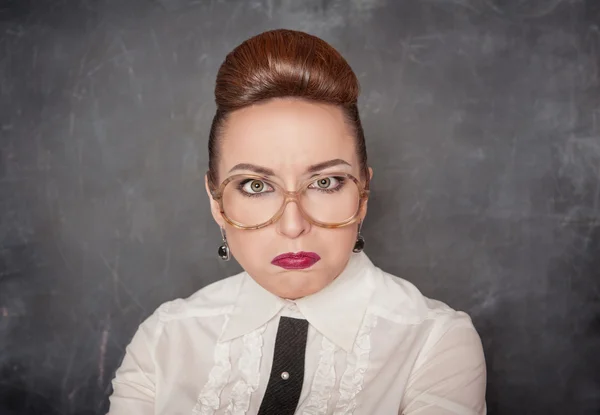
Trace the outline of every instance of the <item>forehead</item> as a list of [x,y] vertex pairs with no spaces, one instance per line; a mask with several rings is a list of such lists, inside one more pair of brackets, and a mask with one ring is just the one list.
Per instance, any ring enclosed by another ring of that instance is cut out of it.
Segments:
[[239,163],[249,163],[271,168],[280,176],[302,174],[307,166],[333,159],[340,158],[351,164],[353,171],[358,171],[358,163],[355,148],[355,140],[352,130],[346,123],[341,109],[332,105],[312,102],[296,99],[278,99],[236,111],[230,115],[222,134],[221,151],[219,173],[226,175],[230,168]]

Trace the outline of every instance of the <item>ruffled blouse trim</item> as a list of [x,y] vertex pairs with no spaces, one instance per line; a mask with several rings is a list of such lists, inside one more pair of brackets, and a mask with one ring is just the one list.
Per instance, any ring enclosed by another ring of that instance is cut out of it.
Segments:
[[304,415],[323,415],[327,414],[328,401],[331,397],[332,391],[336,381],[335,366],[334,358],[335,354],[335,345],[323,335],[321,346],[319,362],[314,376],[307,404],[302,413]]
[[369,365],[371,346],[371,335],[372,329],[377,325],[377,318],[371,314],[366,314],[365,320],[358,333],[357,338],[352,351],[348,356],[347,361],[347,366],[340,382],[340,397],[337,403],[334,415],[347,415],[352,414],[357,405],[356,400],[356,396],[363,389],[364,375]]
[[[231,345],[231,341],[225,342],[217,342],[214,351],[214,365],[209,374],[208,380],[200,392],[195,405],[192,411],[192,415],[213,415],[220,406],[220,396],[229,379],[231,372],[230,353]],[[229,319],[229,315],[226,315],[222,331],[226,327]]]
[[252,393],[256,390],[259,385],[260,377],[260,365],[262,356],[263,340],[263,334],[266,328],[266,324],[259,328],[243,336],[243,341],[244,347],[238,363],[238,367],[241,374],[241,379],[236,382],[232,390],[226,413],[228,415],[244,415],[248,411]]

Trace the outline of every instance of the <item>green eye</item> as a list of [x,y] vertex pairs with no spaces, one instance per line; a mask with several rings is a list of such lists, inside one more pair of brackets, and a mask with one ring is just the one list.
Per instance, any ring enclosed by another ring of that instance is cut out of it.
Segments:
[[263,196],[274,191],[273,187],[269,185],[269,183],[259,179],[247,178],[238,183],[235,187],[242,194],[246,196]]
[[329,187],[331,184],[331,179],[329,178],[322,178],[317,181],[317,186],[321,188],[329,188]]
[[264,184],[262,181],[258,180],[253,180],[250,184],[250,188],[251,188],[253,192],[261,192],[264,188]]

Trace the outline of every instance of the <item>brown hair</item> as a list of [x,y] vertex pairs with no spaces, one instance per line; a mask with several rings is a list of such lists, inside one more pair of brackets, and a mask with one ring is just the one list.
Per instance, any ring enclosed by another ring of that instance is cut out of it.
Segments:
[[361,166],[361,175],[367,189],[369,180],[365,140],[357,105],[359,90],[358,79],[345,59],[335,49],[322,39],[303,32],[280,29],[265,32],[250,38],[242,43],[227,55],[217,74],[215,93],[217,110],[212,122],[208,145],[209,159],[208,182],[212,189],[218,187],[217,168],[219,157],[218,138],[229,114],[236,110],[275,98],[294,97],[336,105],[342,109],[349,124],[353,127],[356,137],[356,149]]

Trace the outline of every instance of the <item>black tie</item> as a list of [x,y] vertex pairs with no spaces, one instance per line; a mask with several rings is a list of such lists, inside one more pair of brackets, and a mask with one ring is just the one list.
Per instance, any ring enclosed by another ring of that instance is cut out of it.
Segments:
[[273,364],[267,388],[259,410],[258,415],[293,415],[297,407],[301,392],[303,383],[308,324],[307,320],[285,317],[281,317],[279,324],[275,343]]

